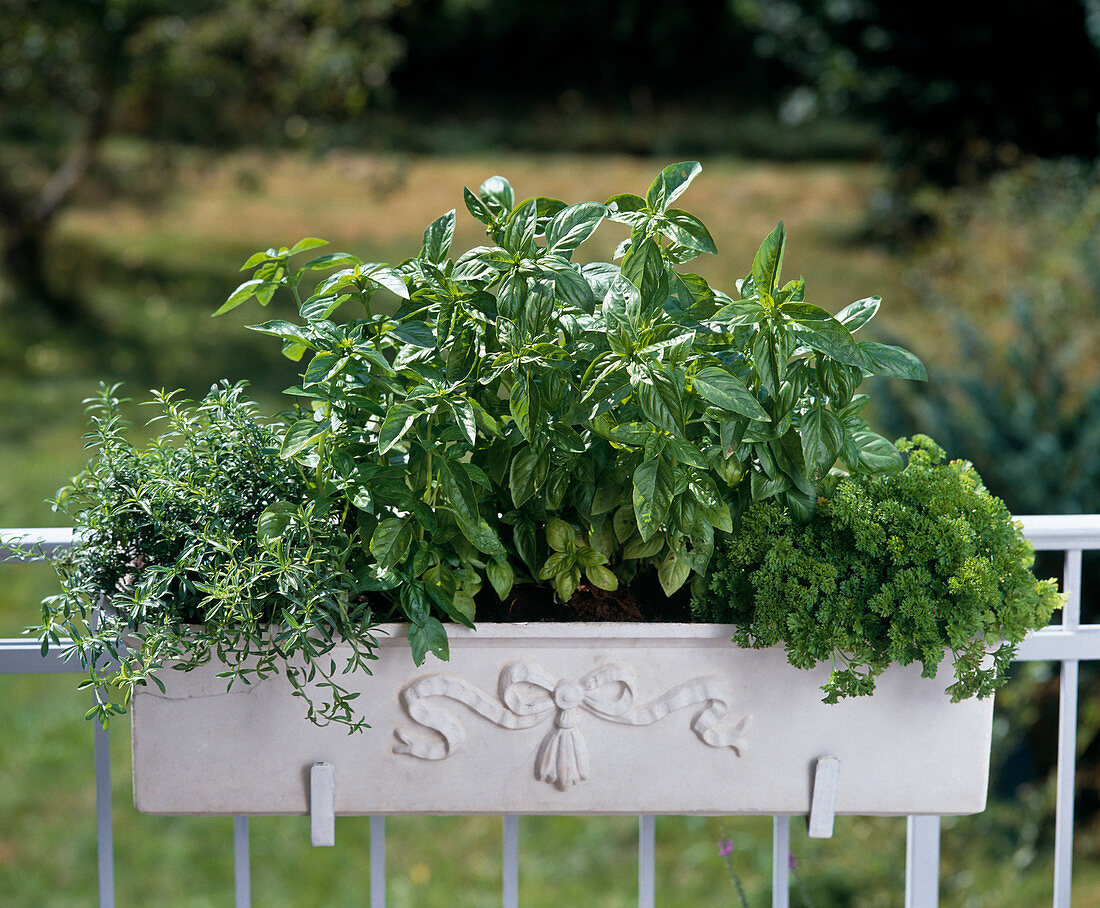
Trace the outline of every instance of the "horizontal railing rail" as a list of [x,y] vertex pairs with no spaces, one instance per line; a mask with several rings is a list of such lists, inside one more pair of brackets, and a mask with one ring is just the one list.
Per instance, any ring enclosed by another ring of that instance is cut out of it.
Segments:
[[[1067,595],[1060,622],[1030,635],[1020,646],[1016,661],[1059,661],[1060,677],[1053,906],[1069,908],[1072,884],[1072,856],[1079,662],[1100,659],[1100,624],[1080,624],[1082,552],[1100,549],[1100,514],[1078,515],[1032,515],[1017,517],[1037,551],[1064,551],[1063,588]],[[909,908],[934,908],[938,903],[940,834],[939,816],[912,816],[907,820],[906,881],[905,905]],[[108,733],[96,724],[94,744],[100,906],[113,906],[114,886]],[[43,657],[39,641],[22,638],[0,639],[0,673],[17,674],[83,672],[78,658],[62,658],[71,641],[63,640]],[[62,528],[0,528],[0,561],[43,561],[74,543],[74,531]],[[789,907],[789,865],[790,817],[774,817],[773,822],[773,908]],[[655,895],[654,817],[642,815],[639,819],[639,868],[638,901],[640,908],[653,908]],[[518,817],[504,816],[502,826],[502,900],[505,908],[518,906]],[[386,889],[385,862],[385,817],[370,817],[370,908],[384,908]],[[235,894],[237,907],[250,905],[250,873],[248,819],[234,818]]]

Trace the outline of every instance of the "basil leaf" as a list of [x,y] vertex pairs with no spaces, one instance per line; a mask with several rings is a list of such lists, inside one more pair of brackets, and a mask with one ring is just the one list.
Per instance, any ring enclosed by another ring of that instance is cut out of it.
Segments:
[[922,362],[911,352],[901,347],[871,342],[859,342],[858,346],[864,358],[864,370],[870,373],[920,381],[927,381],[927,372]]
[[696,176],[700,173],[702,168],[698,161],[687,161],[666,166],[649,187],[646,197],[646,202],[649,208],[658,211],[664,211],[685,191]]
[[634,472],[632,497],[635,519],[643,541],[649,540],[660,528],[668,514],[674,491],[674,484],[671,470],[662,458],[657,457],[641,463]]
[[711,366],[701,370],[692,378],[692,386],[706,401],[722,409],[755,419],[770,421],[770,417],[750,390],[734,375],[721,367]]
[[603,205],[593,202],[586,202],[564,208],[553,217],[547,226],[545,233],[548,251],[557,254],[566,254],[576,249],[593,234],[607,213],[607,208]]
[[752,280],[757,291],[769,296],[773,295],[780,279],[785,243],[785,226],[781,220],[770,234],[766,237],[756,253],[752,266]]

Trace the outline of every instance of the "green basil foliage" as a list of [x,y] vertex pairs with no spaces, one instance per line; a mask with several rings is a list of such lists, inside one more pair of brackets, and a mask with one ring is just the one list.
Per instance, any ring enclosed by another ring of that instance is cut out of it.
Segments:
[[[457,254],[452,249],[454,210],[428,226],[419,255],[394,267],[339,252],[304,258],[321,240],[258,252],[241,269],[252,273],[218,311],[223,313],[253,298],[265,307],[279,292],[291,298],[297,314],[251,326],[282,341],[284,354],[304,363],[300,384],[290,389],[299,409],[282,442],[281,455],[309,471],[325,498],[342,497],[355,511],[348,532],[363,557],[371,588],[390,603],[391,615],[407,619],[414,658],[448,654],[443,619],[472,625],[477,594],[488,585],[502,598],[518,583],[548,582],[566,602],[582,582],[610,591],[653,569],[669,596],[708,568],[717,532],[728,533],[751,502],[775,500],[805,522],[814,512],[820,482],[838,462],[857,475],[900,470],[902,461],[893,444],[868,430],[860,414],[868,400],[855,392],[867,374],[925,378],[920,361],[901,348],[857,340],[853,334],[877,312],[878,298],[860,300],[834,314],[806,300],[803,279],[781,280],[785,235],[782,223],[764,240],[745,278],[731,294],[715,288],[684,266],[716,247],[704,223],[675,204],[702,168],[694,161],[665,167],[645,193],[571,204],[540,196],[517,202],[510,183],[496,175],[464,195],[466,209],[486,229],[487,243]],[[612,262],[580,262],[578,250],[606,220],[628,228]]]
[[743,647],[767,647],[783,642],[791,664],[806,670],[826,661],[834,668],[824,688],[826,702],[873,692],[876,678],[890,663],[922,663],[924,677],[933,677],[949,652],[956,679],[946,688],[953,700],[988,696],[1005,683],[1010,662],[1028,630],[1044,627],[1062,600],[1054,580],[1038,581],[1031,572],[1035,552],[1001,500],[989,494],[969,462],[943,463],[944,451],[923,435],[897,445],[909,456],[904,470],[892,475],[835,477],[826,486],[815,520],[802,527],[778,501],[760,501],[748,508],[734,534],[716,552],[707,583],[693,598],[693,611],[700,620],[735,623],[734,642]]
[[55,508],[71,518],[80,538],[71,550],[53,560],[63,592],[44,601],[39,632],[45,652],[70,637],[66,658],[78,658],[89,674],[80,686],[94,689],[97,703],[87,714],[107,724],[111,716],[124,713],[136,686],[165,685],[155,672],[166,666],[183,670],[220,658],[228,683],[249,683],[282,672],[306,704],[308,718],[317,724],[339,723],[354,731],[367,727],[351,705],[358,694],[340,685],[340,673],[356,668],[367,670],[374,654],[373,617],[349,568],[358,558],[354,542],[342,528],[349,505],[341,498],[330,501],[318,494],[296,463],[278,457],[279,427],[259,422],[240,385],[221,384],[195,405],[161,392],[154,397],[161,434],[142,449],[130,444],[113,387],[89,401],[90,431],[86,437],[94,455],[86,469],[56,496]]

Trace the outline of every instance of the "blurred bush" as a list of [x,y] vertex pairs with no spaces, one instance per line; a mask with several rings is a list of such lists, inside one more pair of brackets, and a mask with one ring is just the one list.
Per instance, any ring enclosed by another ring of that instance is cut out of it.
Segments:
[[[1035,163],[997,176],[982,188],[958,189],[939,200],[940,230],[914,254],[909,277],[928,310],[929,335],[901,339],[930,360],[930,382],[920,387],[891,381],[876,397],[878,427],[898,435],[920,430],[932,435],[954,456],[972,461],[993,493],[1003,498],[1014,513],[1100,513],[1100,303],[1100,166],[1067,160]],[[1052,830],[1059,683],[1050,665],[1016,667],[1038,684],[1010,686],[998,701],[1002,758],[994,768],[993,789],[1026,802],[1033,830]],[[1100,710],[1100,671],[1093,662],[1081,664],[1076,814],[1089,853],[1100,852]],[[1087,554],[1081,591],[1083,620],[1100,621],[1100,559]],[[1060,573],[1062,560],[1055,554],[1039,558],[1040,577]]]
[[1100,511],[1100,361],[1100,333],[1100,168],[1066,159],[1059,162],[1040,162],[996,176],[984,189],[957,190],[940,206],[942,225],[935,238],[917,250],[908,277],[926,309],[935,315],[925,324],[941,326],[935,335],[905,339],[938,363],[926,385],[904,388],[892,383],[877,416],[896,435],[921,429],[936,438],[951,454],[972,460],[991,490],[1005,499],[1015,513],[1079,513]]

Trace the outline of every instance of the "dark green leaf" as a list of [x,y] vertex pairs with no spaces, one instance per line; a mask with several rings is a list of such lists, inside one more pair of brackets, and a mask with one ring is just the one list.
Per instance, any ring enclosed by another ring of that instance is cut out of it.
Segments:
[[755,300],[737,300],[722,307],[710,317],[710,321],[733,327],[744,325],[757,324],[763,322],[767,314],[765,309]]
[[664,227],[662,232],[675,242],[698,252],[715,254],[717,250],[713,240],[708,230],[701,220],[687,212],[680,209],[669,209],[665,213],[669,223]]
[[632,244],[622,264],[622,274],[641,294],[643,305],[650,314],[659,310],[668,294],[668,281],[666,268],[659,246],[653,239],[646,237]]
[[399,442],[409,430],[420,413],[418,409],[408,403],[399,403],[390,408],[379,430],[378,447],[380,453],[385,454]]
[[276,540],[282,536],[298,512],[298,508],[295,504],[284,501],[277,501],[267,506],[260,516],[257,523],[257,538],[262,542],[270,542]]
[[305,238],[296,243],[289,251],[288,255],[291,256],[303,251],[321,247],[328,245],[328,242],[322,239],[310,237],[312,238]]
[[579,246],[593,234],[607,213],[606,206],[593,202],[586,202],[564,208],[553,217],[547,226],[545,233],[548,251],[558,254],[567,254]]
[[658,577],[666,596],[670,596],[683,586],[689,577],[692,569],[690,564],[676,553],[670,552],[666,558],[658,565]]
[[808,410],[802,419],[801,433],[802,445],[806,464],[811,467],[821,465],[827,470],[835,461],[843,445],[844,431],[839,419],[835,413],[823,406],[814,406]]
[[471,215],[482,224],[489,225],[493,219],[493,214],[485,203],[471,192],[468,188],[464,186],[463,191],[464,202]]
[[521,375],[516,381],[512,388],[509,400],[509,410],[517,427],[524,438],[531,440],[531,403],[527,376]]
[[244,282],[235,289],[226,300],[212,315],[217,316],[223,314],[236,308],[257,294],[260,288],[267,286],[267,281],[255,278]]
[[849,304],[836,315],[836,319],[844,325],[850,332],[854,333],[861,327],[871,320],[877,312],[881,303],[881,297],[869,297]]
[[693,388],[708,402],[727,411],[734,412],[752,419],[769,420],[767,413],[749,389],[734,375],[721,367],[711,366],[700,370],[692,380]]
[[455,210],[453,209],[436,220],[425,230],[423,237],[423,244],[421,252],[421,258],[437,264],[443,263],[448,257],[453,239],[455,224]]
[[507,219],[501,239],[502,246],[515,254],[527,254],[533,245],[536,224],[537,210],[535,199],[530,199],[513,211]]
[[428,652],[434,653],[438,658],[444,661],[449,661],[449,645],[446,630],[443,624],[433,617],[428,617],[422,625],[410,624],[408,632],[408,638],[414,662],[417,666],[422,665]]
[[327,423],[317,421],[311,418],[305,418],[300,420],[288,429],[284,438],[280,456],[284,458],[292,458],[303,450],[317,441],[327,430]]
[[413,538],[411,521],[407,518],[390,518],[381,520],[370,541],[370,550],[382,569],[390,569],[400,563],[406,554]]
[[794,333],[800,341],[812,349],[823,353],[840,362],[856,366],[863,365],[864,359],[859,347],[848,329],[825,310],[807,303],[788,303],[782,307],[782,314],[790,319],[794,327]]
[[533,495],[545,483],[549,469],[549,458],[545,453],[537,454],[531,446],[526,446],[513,455],[510,467],[509,483],[514,506],[519,507]]
[[646,222],[650,216],[646,201],[639,196],[632,194],[621,194],[610,197],[606,204],[608,213],[607,217],[614,221],[636,227]]
[[575,266],[567,262],[554,260],[553,256],[548,256],[542,260],[542,265],[552,276],[557,293],[566,302],[587,312],[591,312],[596,304],[596,298],[591,286],[582,274],[577,271]]
[[392,329],[392,333],[408,344],[424,348],[436,346],[436,337],[431,328],[424,321],[412,320],[399,324]]
[[300,326],[281,320],[272,320],[261,324],[245,326],[250,330],[273,336],[296,343],[311,349],[317,349],[309,333]]
[[671,470],[663,458],[657,457],[642,463],[635,469],[632,498],[634,513],[638,528],[643,540],[648,540],[658,531],[667,516],[671,503],[674,490],[674,483]]
[[894,445],[885,438],[870,431],[864,430],[855,432],[852,437],[858,453],[859,466],[866,472],[875,473],[890,473],[900,471],[904,464],[900,454]]
[[653,182],[647,192],[646,201],[649,208],[659,211],[664,211],[686,190],[692,181],[701,171],[701,165],[695,161],[688,161],[666,166]]
[[754,258],[752,269],[752,278],[757,291],[770,296],[774,294],[780,280],[785,243],[785,229],[784,224],[781,220],[776,227],[764,240]]
[[480,513],[477,493],[469,477],[463,469],[457,465],[453,467],[442,459],[439,464],[439,475],[440,485],[462,533],[480,551],[493,555],[504,555],[505,551],[496,533]]
[[927,380],[927,372],[922,362],[912,353],[902,347],[871,342],[859,342],[858,347],[865,360],[864,367],[868,373],[921,381]]
[[506,561],[490,560],[486,567],[486,574],[499,599],[503,601],[510,594],[514,581],[514,571],[510,564]]
[[480,197],[489,209],[497,216],[511,211],[515,203],[513,189],[507,180],[503,177],[494,175],[482,183],[479,190]]

